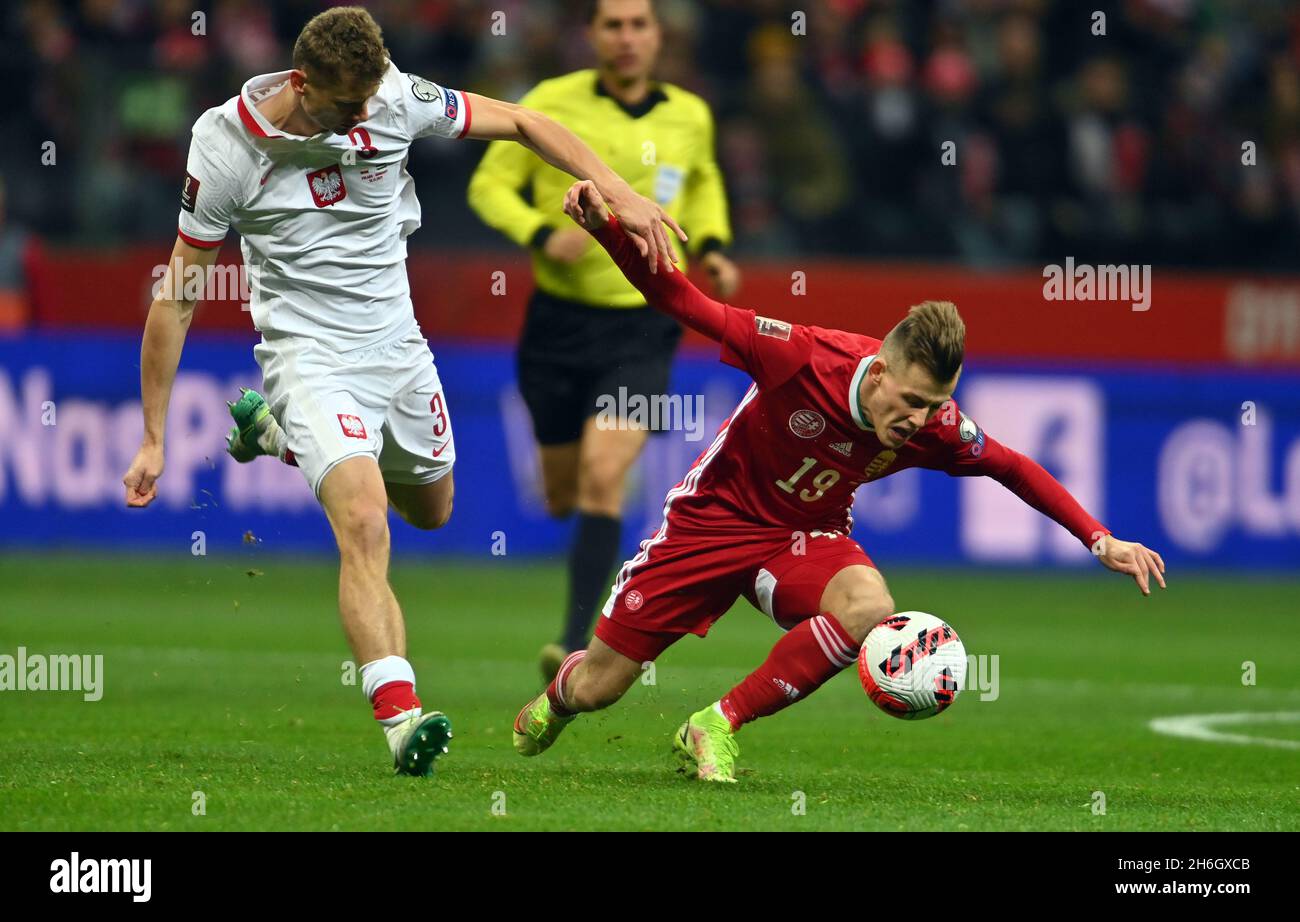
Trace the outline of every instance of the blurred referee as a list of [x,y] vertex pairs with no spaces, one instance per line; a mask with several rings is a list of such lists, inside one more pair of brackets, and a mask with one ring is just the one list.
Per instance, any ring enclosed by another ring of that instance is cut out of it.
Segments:
[[[598,396],[654,396],[667,391],[671,360],[682,332],[675,320],[651,309],[602,248],[563,215],[561,202],[572,180],[520,145],[493,141],[470,182],[469,204],[485,222],[531,251],[536,289],[530,300],[517,358],[520,390],[530,412],[540,452],[548,512],[560,518],[577,511],[578,520],[568,565],[569,587],[564,629],[560,641],[542,648],[541,668],[549,681],[568,652],[586,647],[592,620],[607,593],[612,569],[618,564],[625,477],[648,437],[643,429],[597,427]],[[687,231],[691,253],[707,269],[718,297],[728,299],[740,284],[738,270],[721,252],[731,238],[724,187],[714,155],[714,125],[708,105],[695,94],[651,78],[661,45],[661,30],[651,0],[592,0],[586,5],[587,37],[595,53],[598,67],[539,82],[519,103],[552,117],[579,136],[637,191],[656,200]]]

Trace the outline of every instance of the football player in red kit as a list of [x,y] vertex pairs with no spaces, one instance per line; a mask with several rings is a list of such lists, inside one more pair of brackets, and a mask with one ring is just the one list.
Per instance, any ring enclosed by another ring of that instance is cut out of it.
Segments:
[[515,750],[526,756],[543,752],[578,714],[614,704],[658,654],[687,633],[702,635],[742,595],[786,631],[762,665],[717,701],[690,716],[674,739],[674,748],[685,767],[702,780],[735,781],[736,733],[744,724],[803,700],[853,661],[869,630],[894,612],[894,603],[879,571],[850,535],[852,494],[860,484],[912,467],[991,477],[1077,536],[1107,568],[1131,575],[1147,596],[1152,580],[1164,588],[1164,563],[1154,550],[1115,538],[1037,463],[986,435],[953,401],[964,354],[965,326],[952,303],[930,301],[914,306],[883,340],[859,334],[782,322],[707,298],[678,271],[653,272],[622,232],[591,182],[578,182],[566,194],[565,211],[600,242],[651,305],[721,344],[721,360],[746,371],[755,381],[716,436],[665,500],[663,525],[620,570],[588,649],[570,654],[546,690],[521,710],[514,725]]

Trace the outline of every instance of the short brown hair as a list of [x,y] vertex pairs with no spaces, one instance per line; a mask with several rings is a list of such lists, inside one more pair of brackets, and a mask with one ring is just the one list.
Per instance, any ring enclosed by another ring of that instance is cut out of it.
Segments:
[[[593,24],[599,16],[601,0],[586,0],[583,10],[584,21],[589,25]],[[649,6],[653,18],[656,14],[654,0],[650,0]]]
[[947,301],[925,301],[910,308],[907,316],[888,333],[882,344],[882,350],[905,367],[918,362],[940,386],[954,380],[964,361],[965,325],[954,303]]
[[315,16],[305,25],[295,42],[293,50],[293,64],[296,69],[311,70],[313,77],[328,83],[338,83],[346,79],[356,79],[369,84],[378,83],[387,70],[389,54],[384,44],[381,29],[367,10],[358,6],[332,8]]

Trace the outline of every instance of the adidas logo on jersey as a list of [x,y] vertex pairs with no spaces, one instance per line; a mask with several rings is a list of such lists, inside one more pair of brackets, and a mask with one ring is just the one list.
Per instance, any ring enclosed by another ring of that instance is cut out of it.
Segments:
[[844,442],[834,442],[830,444],[830,448],[847,457],[851,456],[853,448],[853,441],[846,441]]

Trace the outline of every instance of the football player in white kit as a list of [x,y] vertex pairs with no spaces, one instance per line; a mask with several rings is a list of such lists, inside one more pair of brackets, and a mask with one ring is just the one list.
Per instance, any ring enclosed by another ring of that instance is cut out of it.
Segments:
[[193,267],[210,268],[230,226],[238,230],[251,291],[250,311],[263,340],[254,350],[263,374],[266,399],[248,390],[231,409],[237,424],[229,449],[238,461],[270,454],[301,468],[327,515],[340,551],[340,614],[347,640],[361,668],[363,690],[386,734],[398,773],[428,775],[452,733],[444,714],[422,711],[408,660],[402,614],[386,578],[389,559],[388,505],[418,529],[438,529],[451,515],[454,448],[449,411],[431,353],[414,318],[405,266],[406,237],[420,226],[420,206],[405,166],[410,143],[424,137],[515,140],[576,177],[594,181],[653,268],[674,271],[665,223],[684,240],[682,231],[658,205],[638,195],[570,131],[532,110],[444,87],[399,70],[388,58],[379,27],[363,8],[339,6],[312,18],[295,42],[292,70],[252,78],[231,100],[202,114],[194,126],[170,268],[146,321],[140,361],[144,440],[124,479],[128,506],[148,506],[164,466],[164,430],[170,392],[194,306],[179,282]]

